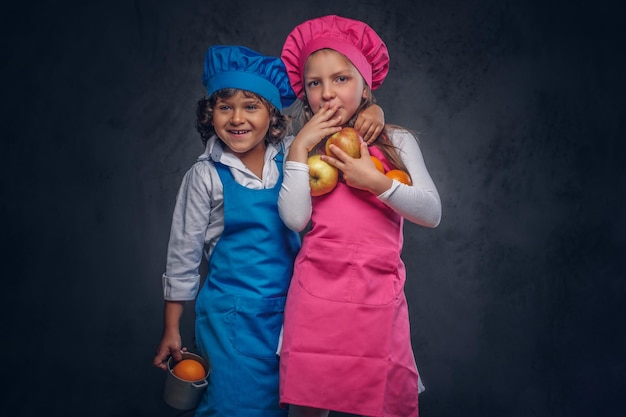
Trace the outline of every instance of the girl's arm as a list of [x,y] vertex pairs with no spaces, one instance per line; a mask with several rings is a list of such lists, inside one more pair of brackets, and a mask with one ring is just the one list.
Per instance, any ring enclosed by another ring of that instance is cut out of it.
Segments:
[[279,213],[286,226],[295,231],[300,232],[307,226],[311,215],[311,200],[309,180],[309,171],[307,160],[310,152],[321,140],[341,130],[339,117],[334,117],[337,107],[331,107],[327,104],[318,111],[299,131],[291,145],[284,166],[284,177],[279,195],[278,204]]
[[440,197],[436,187],[426,167],[421,150],[415,137],[407,131],[402,129],[398,129],[391,132],[391,140],[398,149],[400,156],[407,167],[412,180],[411,187],[394,180],[391,188],[379,195],[379,199],[384,202],[407,220],[422,226],[434,228],[439,225],[442,211]]
[[441,216],[441,204],[438,192],[426,168],[421,151],[414,136],[404,129],[393,129],[390,136],[392,142],[396,147],[403,161],[407,167],[412,180],[411,186],[392,180],[376,170],[370,156],[366,144],[361,144],[361,158],[352,158],[332,144],[331,149],[336,157],[322,155],[322,159],[342,171],[344,180],[349,186],[368,191],[374,194],[382,201],[409,221],[427,227],[435,227],[439,224]]
[[290,161],[286,161],[284,168],[284,176],[283,181],[279,195],[278,204],[279,213],[281,218],[287,227],[297,232],[304,230],[310,220],[312,208],[309,180],[309,169],[306,163]]

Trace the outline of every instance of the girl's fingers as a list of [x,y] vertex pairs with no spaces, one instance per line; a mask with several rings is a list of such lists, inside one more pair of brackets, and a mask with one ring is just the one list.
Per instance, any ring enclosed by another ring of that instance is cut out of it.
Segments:
[[322,157],[323,160],[329,160],[334,159],[335,161],[342,162],[346,160],[347,158],[351,158],[349,155],[336,145],[332,144],[331,146],[330,144],[330,150],[333,154],[334,158],[331,156]]
[[331,106],[328,102],[322,108],[322,109],[318,114],[324,118],[326,120],[330,120],[337,110],[337,106],[335,105]]

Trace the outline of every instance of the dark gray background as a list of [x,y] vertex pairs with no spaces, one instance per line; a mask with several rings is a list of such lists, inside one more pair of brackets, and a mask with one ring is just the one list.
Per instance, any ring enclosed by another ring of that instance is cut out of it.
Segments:
[[[346,1],[111,1],[80,2],[3,2],[1,9],[2,130],[0,176],[2,232],[2,409],[11,415],[124,416],[172,416],[179,414],[162,403],[163,373],[150,366],[160,336],[162,307],[160,284],[175,194],[182,176],[203,148],[193,126],[195,103],[204,93],[200,80],[204,51],[212,44],[242,44],[278,56],[284,38],[296,24],[319,15],[334,13],[367,21],[387,42],[393,62],[388,78],[376,95],[389,121],[419,131],[423,154],[443,200],[443,221],[434,231],[406,224],[405,257],[414,349],[427,390],[419,399],[422,417],[614,416],[623,413],[625,358],[624,316],[626,224],[622,206],[626,180],[623,167],[625,152],[623,21],[617,2],[480,0]],[[182,333],[186,346],[194,343],[189,308]]]

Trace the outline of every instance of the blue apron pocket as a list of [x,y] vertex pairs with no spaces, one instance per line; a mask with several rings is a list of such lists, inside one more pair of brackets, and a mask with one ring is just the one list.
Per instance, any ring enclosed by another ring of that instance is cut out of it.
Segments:
[[234,348],[243,355],[263,359],[276,359],[276,353],[281,327],[283,323],[285,297],[269,299],[259,299],[237,298],[235,311],[232,313],[231,320],[232,331],[230,339]]

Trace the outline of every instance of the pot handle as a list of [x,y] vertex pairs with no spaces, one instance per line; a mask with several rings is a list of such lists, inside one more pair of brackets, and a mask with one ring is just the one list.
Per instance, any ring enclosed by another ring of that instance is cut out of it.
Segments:
[[192,385],[194,388],[199,389],[205,388],[208,384],[208,383],[206,379],[204,379],[200,381],[193,382]]

